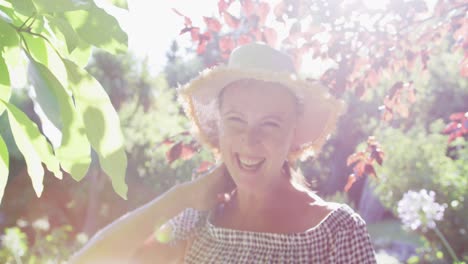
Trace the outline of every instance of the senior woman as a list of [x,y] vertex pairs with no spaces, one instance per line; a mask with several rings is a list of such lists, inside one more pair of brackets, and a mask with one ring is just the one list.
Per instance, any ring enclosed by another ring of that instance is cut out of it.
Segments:
[[[342,103],[327,95],[320,85],[300,80],[296,77],[292,61],[287,55],[262,44],[255,43],[242,46],[233,51],[228,64],[205,71],[180,90],[181,100],[187,115],[193,121],[195,137],[212,150],[219,164],[209,172],[190,182],[180,184],[144,206],[122,217],[96,234],[86,246],[71,259],[72,263],[139,263],[143,259],[151,263],[375,263],[374,251],[364,221],[347,205],[326,202],[308,189],[300,172],[294,169],[296,160],[313,152],[317,153],[332,130],[342,109]],[[139,247],[145,239],[156,228],[155,237],[159,238],[149,247]]]

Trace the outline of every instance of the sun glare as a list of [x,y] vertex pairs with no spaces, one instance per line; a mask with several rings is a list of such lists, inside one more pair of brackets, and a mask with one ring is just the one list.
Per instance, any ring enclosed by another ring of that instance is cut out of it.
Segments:
[[389,2],[389,0],[362,0],[363,3],[367,9],[372,10],[385,10]]

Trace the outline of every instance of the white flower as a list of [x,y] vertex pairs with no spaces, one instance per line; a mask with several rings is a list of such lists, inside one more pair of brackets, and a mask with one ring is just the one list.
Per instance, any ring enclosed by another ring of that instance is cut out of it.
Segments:
[[26,240],[26,236],[19,228],[15,227],[11,228],[7,228],[4,235],[0,237],[1,242],[1,246],[6,248],[14,255],[20,257],[25,255],[27,248]]
[[19,218],[16,222],[16,225],[21,228],[27,227],[28,223],[26,220],[20,218],[20,220]]
[[435,202],[435,195],[434,191],[428,191],[423,189],[418,192],[414,191],[409,191],[404,194],[402,199],[398,203],[398,214],[403,223],[404,227],[413,230],[420,228],[424,231],[428,229],[434,229],[436,225],[435,221],[439,221],[443,219],[444,210],[446,205],[442,205]]
[[32,223],[32,227],[38,231],[48,231],[50,227],[50,225],[48,220],[45,216],[44,218],[40,218],[36,220]]
[[84,245],[88,240],[88,236],[84,233],[79,233],[78,235],[77,233],[76,240],[79,244]]

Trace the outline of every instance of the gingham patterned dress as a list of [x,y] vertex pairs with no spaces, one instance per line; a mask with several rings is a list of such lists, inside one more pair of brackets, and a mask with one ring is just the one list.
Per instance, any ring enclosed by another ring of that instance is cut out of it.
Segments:
[[376,263],[374,252],[364,220],[348,206],[343,204],[336,208],[323,220],[317,225],[302,233],[284,234],[243,231],[214,226],[209,220],[209,214],[191,209],[187,209],[169,222],[173,227],[174,242],[187,239],[193,242],[186,251],[184,263],[348,263],[357,263],[361,264]]

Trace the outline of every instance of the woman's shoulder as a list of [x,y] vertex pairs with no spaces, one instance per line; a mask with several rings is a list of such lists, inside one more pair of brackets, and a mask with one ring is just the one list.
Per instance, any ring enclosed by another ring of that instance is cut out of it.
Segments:
[[361,226],[365,226],[366,224],[365,222],[359,214],[347,204],[330,202],[326,202],[325,205],[330,212],[323,221],[323,222],[332,233],[337,232],[341,230],[350,230],[355,229]]

